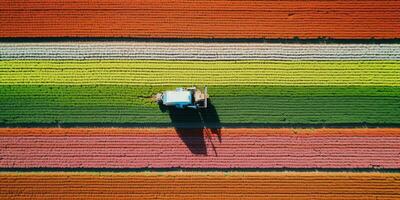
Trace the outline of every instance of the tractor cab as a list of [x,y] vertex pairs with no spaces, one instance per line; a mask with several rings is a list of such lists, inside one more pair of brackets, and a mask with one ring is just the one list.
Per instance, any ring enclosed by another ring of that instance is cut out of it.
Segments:
[[204,93],[195,87],[191,87],[189,88],[177,88],[174,90],[165,91],[156,95],[156,101],[160,104],[164,105],[165,106],[173,106],[180,109],[188,108],[192,109],[207,108],[207,100],[208,96],[207,91],[207,87],[204,88]]

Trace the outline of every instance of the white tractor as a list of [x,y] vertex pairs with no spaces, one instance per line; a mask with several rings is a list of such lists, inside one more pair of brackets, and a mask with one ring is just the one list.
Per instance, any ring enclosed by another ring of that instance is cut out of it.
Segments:
[[155,98],[158,103],[168,107],[172,106],[181,109],[188,108],[192,109],[196,109],[207,108],[207,100],[209,97],[207,93],[207,87],[204,87],[204,93],[200,90],[195,87],[191,87],[187,88],[176,88],[176,90],[171,90],[165,91],[161,93],[156,94]]

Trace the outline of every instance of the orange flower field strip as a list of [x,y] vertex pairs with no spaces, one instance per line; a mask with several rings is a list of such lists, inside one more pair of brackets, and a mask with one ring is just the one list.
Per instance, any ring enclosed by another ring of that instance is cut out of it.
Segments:
[[133,198],[148,199],[154,198],[167,199],[263,199],[308,199],[312,198],[329,199],[400,199],[400,174],[396,173],[300,173],[235,172],[221,173],[206,172],[202,173],[192,172],[185,172],[171,173],[167,172],[151,173],[36,173],[12,173],[2,172],[0,176],[0,199],[45,198],[64,199],[73,197],[79,199],[112,199],[116,198],[127,199]]
[[184,0],[172,1],[162,1],[153,0],[149,1],[107,0],[67,0],[56,2],[48,0],[41,1],[29,0],[2,0],[0,4],[0,37],[125,37],[148,38],[296,38],[319,38],[323,37],[339,39],[386,39],[399,38],[400,24],[400,1],[380,1],[376,0],[362,1],[353,0],[317,1],[277,1],[273,0],[261,1],[230,1],[226,0],[218,1],[207,0],[201,1],[188,1]]

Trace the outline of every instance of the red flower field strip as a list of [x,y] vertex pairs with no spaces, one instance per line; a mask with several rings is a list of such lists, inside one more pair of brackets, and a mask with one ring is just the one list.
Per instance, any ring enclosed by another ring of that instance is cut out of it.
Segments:
[[400,30],[400,12],[400,1],[394,1],[278,1],[217,1],[160,1],[91,1],[87,0],[55,2],[51,1],[12,1],[8,0],[0,2],[0,37],[133,37],[156,38],[291,38],[295,37],[306,38],[314,38],[325,37],[341,39],[398,38]]
[[[399,129],[317,129],[311,132],[304,130],[296,133],[291,129],[222,129],[220,135],[190,129],[186,132],[177,132],[173,129],[0,129],[0,137],[0,168],[7,168],[119,168],[173,168],[177,167],[188,168],[369,168],[373,167],[388,168],[400,168],[400,140]],[[383,135],[368,133],[372,130]],[[32,134],[17,134],[25,131]]]
[[400,174],[396,173],[279,173],[207,173],[198,173],[182,172],[180,173],[0,173],[0,198],[8,199],[15,198],[54,198],[58,199],[67,198],[96,199],[134,198],[147,199],[151,198],[174,199],[219,199],[223,198],[234,199],[264,199],[268,197],[272,199],[308,199],[312,198],[333,199],[341,198],[348,199],[362,199],[381,198],[396,199],[400,198]]

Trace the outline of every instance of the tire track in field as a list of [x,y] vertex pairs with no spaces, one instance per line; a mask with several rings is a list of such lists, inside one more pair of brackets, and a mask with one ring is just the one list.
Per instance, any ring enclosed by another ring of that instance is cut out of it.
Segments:
[[400,145],[400,129],[317,129],[313,130],[301,129],[213,129],[117,129],[113,128],[99,129],[18,129],[6,129],[0,129],[0,149],[1,155],[0,168],[124,168],[218,168],[222,169],[231,168],[259,169],[266,168],[290,168],[294,169],[303,168],[320,168],[335,169],[358,168],[362,169],[373,168],[396,169],[400,168]]
[[218,172],[186,172],[142,173],[72,173],[68,172],[54,173],[49,172],[35,173],[24,173],[2,172],[0,176],[0,199],[30,199],[34,198],[49,199],[104,199],[207,199],[309,199],[400,199],[400,174],[396,173],[323,173],[319,172],[311,173],[288,172],[282,173],[256,172],[230,172],[226,173]]
[[54,60],[63,59],[67,60],[82,59],[134,59],[145,60],[149,59],[154,60],[256,60],[260,59],[265,60],[400,60],[400,44],[279,44],[257,43],[172,43],[146,42],[49,42],[43,43],[39,42],[37,43],[0,43],[0,59],[5,60],[38,59],[49,59]]

